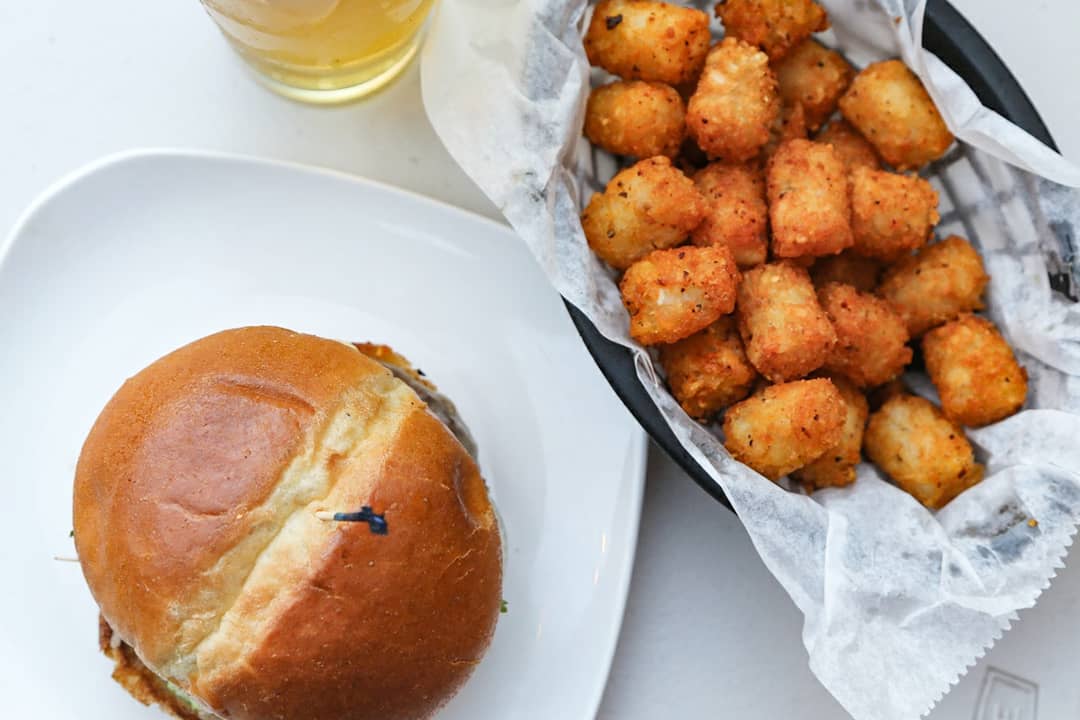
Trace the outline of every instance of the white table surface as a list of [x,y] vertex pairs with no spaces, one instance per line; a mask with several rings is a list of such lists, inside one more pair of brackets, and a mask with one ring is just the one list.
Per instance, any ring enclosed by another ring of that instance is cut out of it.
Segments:
[[[56,178],[102,155],[132,147],[163,146],[217,149],[291,160],[339,169],[398,185],[495,218],[498,213],[446,155],[422,112],[416,66],[386,91],[362,103],[335,109],[308,108],[277,98],[255,84],[232,55],[195,0],[38,0],[0,3],[0,62],[5,78],[0,113],[0,235],[5,234],[25,205]],[[637,561],[621,639],[599,717],[605,720],[663,717],[842,718],[846,715],[809,673],[800,637],[801,616],[758,560],[737,520],[698,489],[656,449],[652,450]],[[1080,67],[1073,40],[1080,25],[1080,4],[1072,0],[954,0],[956,4],[995,47],[1025,87],[1067,157],[1080,161],[1080,92],[1075,83]],[[983,680],[994,668],[1039,684],[1038,715],[1045,719],[1080,718],[1080,684],[1076,683],[1076,638],[1080,636],[1080,562],[1073,561],[1033,610],[966,676],[931,716],[934,720],[972,719]],[[1031,720],[1027,713],[999,717]]]

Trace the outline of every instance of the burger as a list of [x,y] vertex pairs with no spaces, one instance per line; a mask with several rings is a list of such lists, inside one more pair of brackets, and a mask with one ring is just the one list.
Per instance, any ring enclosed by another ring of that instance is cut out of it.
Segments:
[[76,548],[85,579],[100,610],[99,645],[116,666],[112,676],[140,702],[157,704],[183,720],[234,718],[241,720],[400,720],[429,717],[463,685],[487,648],[500,612],[502,560],[499,524],[477,465],[475,446],[453,407],[419,371],[388,347],[335,341],[273,327],[249,327],[220,332],[176,350],[130,378],[104,408],[87,437],[76,469],[73,516]]

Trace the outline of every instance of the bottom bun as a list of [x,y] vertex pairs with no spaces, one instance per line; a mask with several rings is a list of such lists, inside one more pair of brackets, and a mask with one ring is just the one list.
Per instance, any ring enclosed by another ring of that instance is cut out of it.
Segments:
[[131,696],[144,705],[157,705],[173,717],[183,720],[219,720],[218,716],[198,708],[193,700],[149,669],[138,657],[133,648],[119,638],[105,620],[99,614],[99,645],[102,652],[115,663],[111,677],[126,690]]

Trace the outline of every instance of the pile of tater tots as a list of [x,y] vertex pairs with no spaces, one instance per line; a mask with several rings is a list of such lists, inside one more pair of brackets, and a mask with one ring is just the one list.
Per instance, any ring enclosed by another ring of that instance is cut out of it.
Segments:
[[[724,27],[724,38],[713,44],[706,12],[650,0],[601,0],[595,7],[584,41],[590,63],[619,78],[591,91],[583,131],[592,143],[629,161],[580,216],[591,249],[617,272],[633,339],[655,349],[673,395],[689,415],[705,423],[722,419],[723,444],[734,457],[773,481],[787,475],[808,490],[853,483],[862,454],[928,508],[938,509],[983,477],[963,429],[997,422],[1021,409],[1027,390],[1027,375],[994,323],[977,314],[989,279],[976,249],[961,236],[931,241],[938,218],[938,194],[916,171],[946,153],[954,139],[918,78],[899,60],[880,61],[857,72],[843,57],[811,37],[830,26],[825,10],[810,0],[721,0],[715,10]],[[909,392],[898,378],[914,360],[925,368],[940,397],[940,407]]]

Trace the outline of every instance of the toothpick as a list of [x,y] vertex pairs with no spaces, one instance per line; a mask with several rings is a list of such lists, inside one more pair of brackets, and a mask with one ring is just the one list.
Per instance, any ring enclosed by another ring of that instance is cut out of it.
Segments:
[[384,535],[388,534],[388,523],[383,515],[374,513],[371,507],[366,505],[356,512],[335,512],[324,510],[319,510],[314,513],[319,520],[327,521],[348,522],[366,522],[372,534]]

